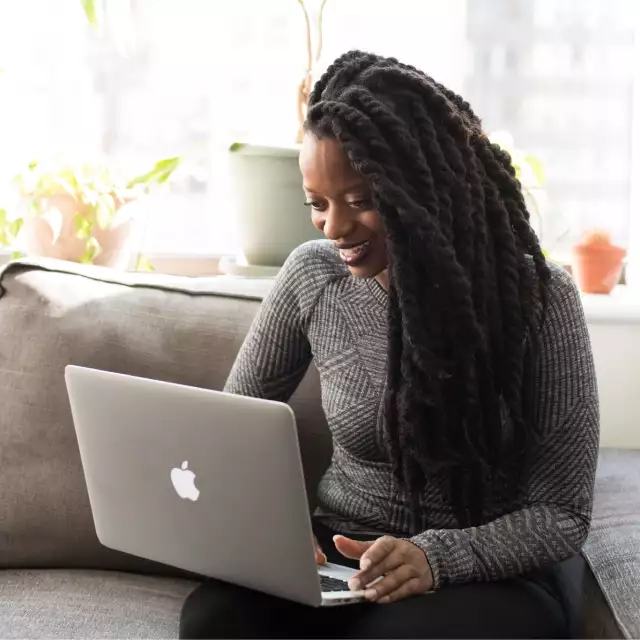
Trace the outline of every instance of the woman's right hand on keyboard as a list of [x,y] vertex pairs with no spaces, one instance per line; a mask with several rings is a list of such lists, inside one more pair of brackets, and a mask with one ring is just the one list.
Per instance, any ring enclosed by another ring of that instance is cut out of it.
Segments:
[[327,563],[327,558],[323,552],[314,534],[314,543],[316,555],[316,563],[319,565],[323,565]]

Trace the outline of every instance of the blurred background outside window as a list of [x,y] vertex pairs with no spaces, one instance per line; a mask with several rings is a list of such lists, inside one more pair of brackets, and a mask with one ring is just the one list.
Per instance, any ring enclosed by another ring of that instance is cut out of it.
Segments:
[[[148,165],[163,156],[182,155],[185,161],[169,185],[153,195],[143,249],[152,254],[209,255],[235,251],[233,211],[228,202],[224,163],[226,148],[235,140],[271,140],[285,144],[293,141],[296,133],[296,92],[305,64],[304,17],[296,0],[106,0],[100,35],[90,28],[80,0],[0,0],[0,183],[31,160],[61,153],[83,155],[105,154],[126,168]],[[421,68],[468,99],[489,132],[507,130],[518,148],[540,157],[545,169],[546,191],[543,214],[554,253],[561,257],[588,227],[606,227],[617,242],[627,247],[636,232],[631,223],[638,210],[640,95],[637,4],[635,0],[400,0],[387,3],[364,0],[327,0],[324,16],[324,47],[320,71],[347,49],[358,48],[396,57]]]

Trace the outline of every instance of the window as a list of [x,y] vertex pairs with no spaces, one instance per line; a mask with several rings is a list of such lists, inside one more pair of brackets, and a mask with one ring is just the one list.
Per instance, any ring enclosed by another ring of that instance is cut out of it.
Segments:
[[[234,249],[233,205],[226,191],[224,149],[231,140],[242,138],[291,140],[296,131],[295,92],[305,60],[304,21],[297,0],[237,0],[229,3],[206,0],[106,0],[104,37],[99,37],[89,28],[79,0],[0,2],[0,146],[0,181],[30,159],[60,152],[83,154],[105,153],[124,166],[139,166],[169,155],[184,155],[185,163],[170,186],[154,194],[145,239],[146,252],[165,254],[210,254]],[[488,130],[509,129],[518,146],[541,156],[547,167],[548,191],[544,215],[562,220],[570,229],[558,250],[563,251],[589,225],[607,225],[619,242],[628,243],[634,166],[633,141],[635,118],[637,9],[634,0],[398,0],[376,3],[365,0],[328,0],[325,13],[323,67],[346,49],[361,48],[396,57],[420,67],[470,100]],[[312,9],[320,0],[306,0]]]

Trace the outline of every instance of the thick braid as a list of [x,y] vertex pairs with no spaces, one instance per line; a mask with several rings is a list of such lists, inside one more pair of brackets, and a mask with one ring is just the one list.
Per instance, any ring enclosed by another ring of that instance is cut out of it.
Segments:
[[[443,210],[446,215],[443,220],[450,223],[452,203],[449,193],[453,180],[449,177],[457,172],[466,178],[466,171],[461,154],[446,131],[441,131],[440,141],[430,119],[421,102],[412,101],[409,97],[408,104],[413,106],[412,112],[421,135],[419,139],[425,151],[431,149],[430,159],[436,174],[436,169],[440,169],[440,176],[445,175],[447,179],[441,180],[437,188]],[[474,244],[469,242],[465,235],[472,232],[473,227],[471,202],[465,180],[454,185],[454,195],[458,194],[462,197],[457,202],[455,221],[456,230],[454,241],[458,258],[467,271],[473,269],[474,251]],[[463,417],[472,424],[477,422],[477,408],[480,401],[478,397],[478,381],[473,367],[462,368],[458,375],[459,391],[465,400],[461,406],[467,406],[470,414]],[[487,393],[482,395],[486,398],[495,398],[495,392],[488,371],[487,357],[478,355],[484,363],[482,367],[482,384],[487,387]],[[381,126],[381,131],[395,136],[398,141],[405,137],[404,132],[386,131]],[[451,168],[443,159],[439,143],[450,152],[448,158]],[[497,420],[498,404],[493,401],[491,411]],[[366,101],[362,98],[361,103],[372,102],[367,93],[359,92],[363,96],[368,96]],[[412,148],[408,148],[412,156],[422,156]],[[475,441],[476,448],[483,448],[482,441]],[[500,438],[499,433],[492,444],[495,446]],[[368,109],[373,112],[373,108],[369,103]],[[384,111],[385,107],[381,105],[378,109]],[[465,151],[470,152],[468,145]],[[352,90],[351,95],[357,93]],[[484,403],[489,404],[490,400]]]
[[[528,221],[528,213],[508,155],[490,146],[479,120],[467,102],[413,66],[355,50],[336,59],[315,86],[310,99],[307,129],[315,135],[337,138],[355,169],[368,181],[386,230],[389,271],[388,361],[386,407],[386,439],[393,470],[406,490],[416,529],[419,525],[420,493],[426,479],[447,472],[452,481],[450,487],[460,522],[465,526],[481,523],[484,508],[494,500],[492,479],[505,475],[505,465],[522,464],[523,445],[537,424],[529,419],[528,401],[535,355],[536,319],[542,318],[548,279],[546,263]],[[504,438],[503,416],[511,421],[513,434]]]
[[372,64],[376,63],[381,59],[380,56],[359,51],[350,51],[336,59],[327,69],[323,75],[316,83],[309,97],[309,106],[313,106],[319,101],[331,82],[335,83],[340,78],[345,77],[345,87],[350,78],[354,78],[362,71]]
[[423,150],[416,139],[407,134],[406,126],[402,120],[370,93],[363,91],[351,91],[347,89],[340,95],[340,99],[366,113],[384,137],[395,139],[398,144],[397,150],[400,164],[410,163],[415,157],[419,160],[414,181],[410,181],[411,176],[405,176],[412,192],[419,194],[419,198],[431,216],[441,216],[441,227],[450,243],[454,240],[453,230],[452,201],[449,193],[453,181],[447,168],[441,164],[434,164],[432,171],[423,154]]

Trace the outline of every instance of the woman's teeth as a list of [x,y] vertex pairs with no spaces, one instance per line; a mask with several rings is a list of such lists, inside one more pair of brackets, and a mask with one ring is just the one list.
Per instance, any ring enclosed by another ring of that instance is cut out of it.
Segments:
[[339,252],[342,260],[349,266],[351,266],[361,261],[366,255],[370,245],[370,241],[367,241],[356,246],[346,249],[340,249]]

